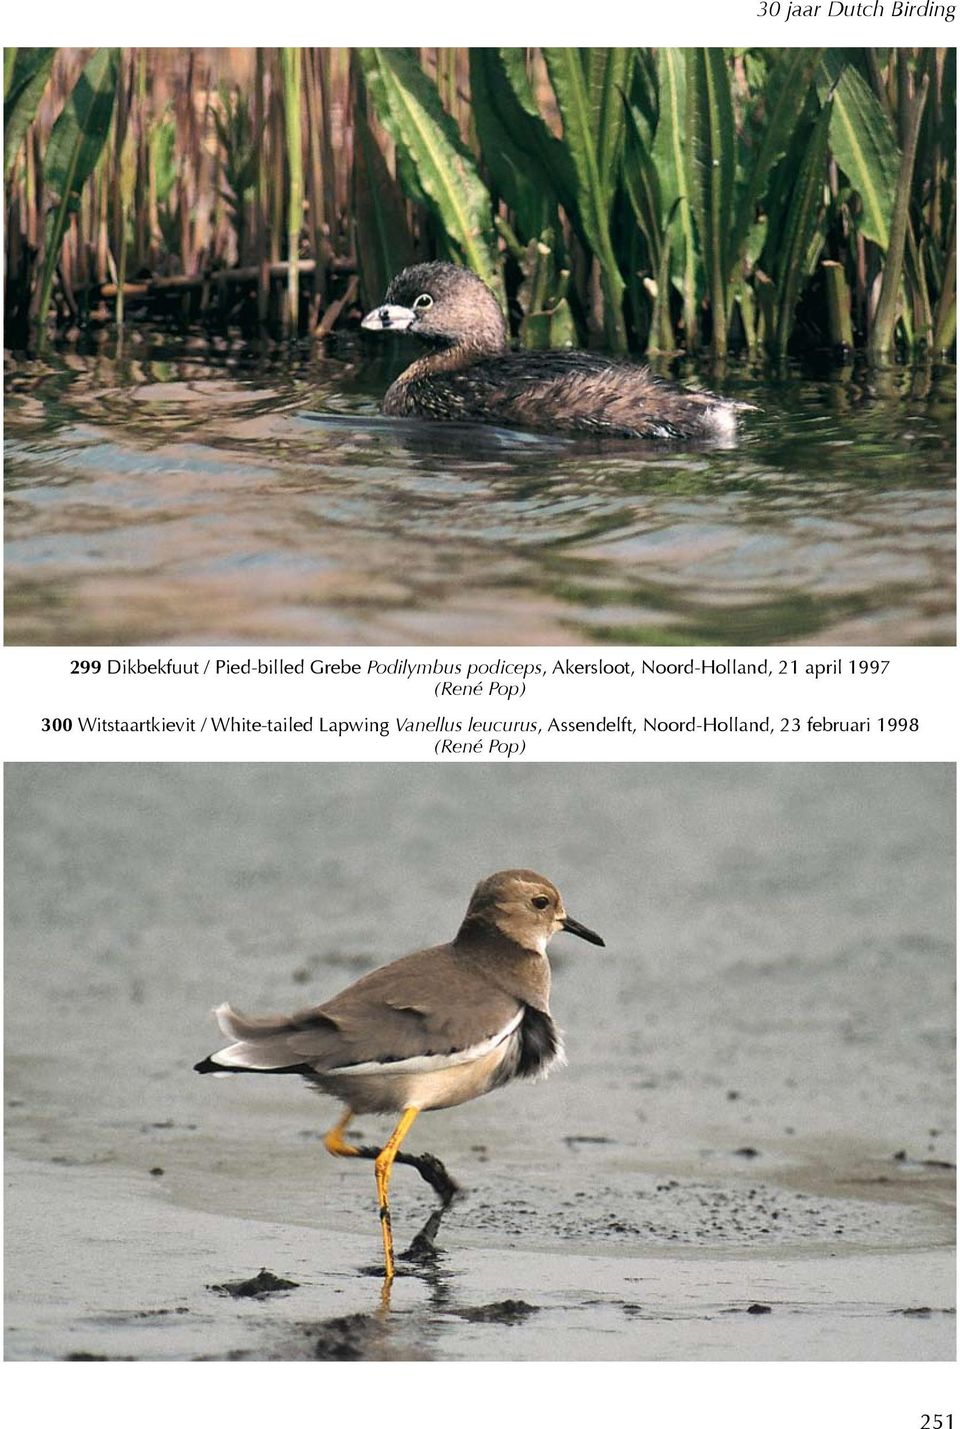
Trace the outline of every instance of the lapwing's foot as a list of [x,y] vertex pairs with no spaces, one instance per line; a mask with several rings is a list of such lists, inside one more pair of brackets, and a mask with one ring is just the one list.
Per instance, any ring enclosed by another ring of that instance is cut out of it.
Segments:
[[[417,1155],[400,1151],[395,1156],[396,1163],[413,1166],[435,1192],[441,1201],[441,1207],[445,1210],[462,1191],[462,1187],[449,1174],[440,1160],[430,1152]],[[381,1154],[382,1148],[367,1146],[354,1147],[354,1154],[360,1158],[374,1160]]]
[[439,1197],[442,1210],[446,1210],[455,1198],[462,1194],[463,1189],[459,1183],[451,1177],[441,1161],[431,1153],[424,1153],[418,1156],[409,1156],[408,1163],[414,1165],[423,1179],[429,1184]]

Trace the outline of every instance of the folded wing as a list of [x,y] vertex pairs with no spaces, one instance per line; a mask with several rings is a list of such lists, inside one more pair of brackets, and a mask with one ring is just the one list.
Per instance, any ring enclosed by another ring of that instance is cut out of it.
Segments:
[[240,1072],[293,1073],[320,1078],[341,1069],[405,1062],[415,1058],[444,1058],[479,1051],[511,1026],[522,1007],[512,995],[493,988],[451,955],[446,946],[411,955],[364,977],[325,1004],[288,1015],[248,1017],[224,1004],[214,1011],[223,1034],[235,1040],[196,1066],[197,1071],[214,1074]]

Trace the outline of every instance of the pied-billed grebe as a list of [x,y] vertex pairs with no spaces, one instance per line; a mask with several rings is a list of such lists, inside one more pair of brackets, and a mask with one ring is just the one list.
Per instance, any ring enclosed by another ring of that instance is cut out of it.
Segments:
[[687,439],[735,435],[737,411],[746,406],[708,393],[687,391],[659,380],[646,368],[585,351],[509,351],[506,325],[498,302],[486,284],[471,271],[446,262],[430,262],[407,267],[391,281],[382,304],[363,319],[363,329],[408,332],[429,344],[432,350],[409,366],[386,392],[382,410],[388,415],[452,421],[471,421],[555,432],[631,438]]

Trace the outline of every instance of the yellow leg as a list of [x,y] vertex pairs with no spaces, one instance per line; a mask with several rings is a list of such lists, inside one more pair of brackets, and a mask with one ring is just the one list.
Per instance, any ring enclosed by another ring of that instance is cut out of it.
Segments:
[[329,1153],[336,1156],[354,1156],[358,1154],[357,1150],[343,1139],[343,1133],[352,1119],[353,1113],[347,1110],[338,1122],[323,1138],[325,1146]]
[[418,1108],[406,1108],[392,1135],[375,1160],[375,1169],[384,1251],[386,1281],[391,1281],[395,1274],[392,1232],[388,1200],[388,1189],[393,1163],[402,1143],[418,1114]]

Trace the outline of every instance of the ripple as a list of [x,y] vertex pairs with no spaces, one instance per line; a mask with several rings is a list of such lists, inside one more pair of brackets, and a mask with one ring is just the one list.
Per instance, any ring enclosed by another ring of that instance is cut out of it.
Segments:
[[384,419],[377,403],[398,362],[351,339],[338,339],[326,353],[259,351],[168,339],[133,344],[123,357],[107,349],[12,365],[6,379],[7,639],[12,643],[288,642],[293,643],[741,643],[768,642],[947,643],[953,639],[955,373],[953,368],[895,369],[877,376],[855,367],[824,375],[731,368],[726,388],[756,406],[737,449],[575,441],[511,430]]

